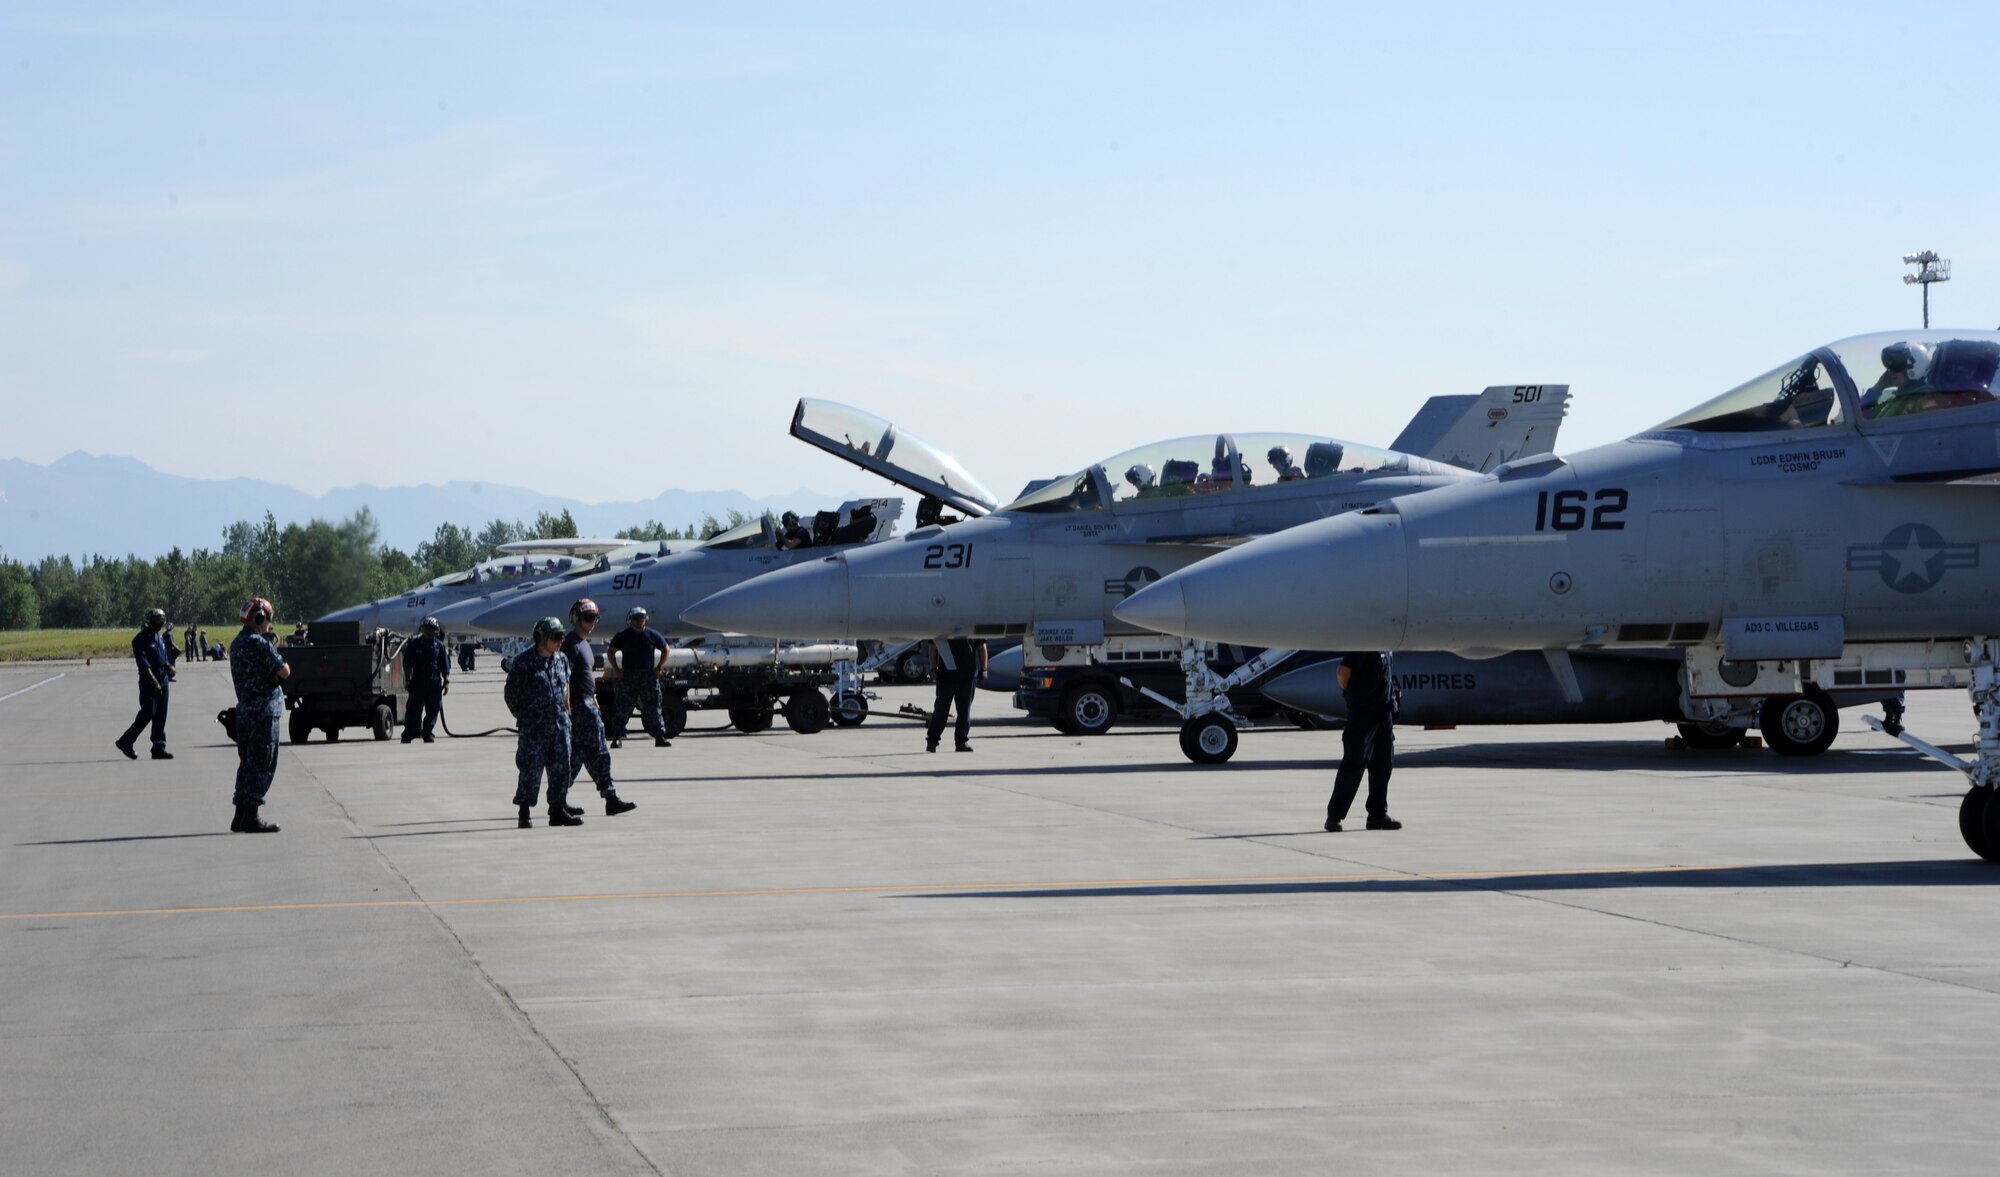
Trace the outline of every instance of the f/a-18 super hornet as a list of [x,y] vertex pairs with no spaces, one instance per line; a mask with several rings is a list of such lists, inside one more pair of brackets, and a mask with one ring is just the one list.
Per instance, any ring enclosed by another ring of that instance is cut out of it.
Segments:
[[1700,717],[1746,724],[1745,701],[1856,686],[1969,686],[1980,723],[1977,760],[1966,761],[1869,719],[1970,777],[1959,820],[1966,843],[1983,858],[2000,857],[2000,666],[2000,400],[2000,332],[1927,331],[1859,336],[1816,349],[1628,440],[1563,458],[1547,456],[1512,462],[1483,478],[1257,540],[1144,589],[1118,609],[1130,623],[1225,641],[1338,649],[1434,649],[1476,654],[1507,649],[1607,649],[1664,645],[1679,651],[1681,689]]
[[[633,606],[646,607],[656,628],[671,638],[707,632],[677,620],[681,611],[708,595],[759,574],[831,552],[841,552],[888,537],[904,506],[901,498],[872,498],[849,501],[836,511],[823,511],[814,516],[811,540],[802,546],[788,547],[784,536],[768,515],[760,515],[686,549],[540,583],[518,591],[503,590],[483,599],[468,600],[437,616],[446,629],[492,637],[524,637],[543,616],[565,616],[572,601],[585,597],[595,600],[608,617],[622,619]],[[753,627],[737,631],[777,637],[766,628]]]
[[[345,608],[315,619],[320,622],[360,622],[365,630],[384,628],[403,633],[415,633],[425,617],[442,615],[451,605],[485,596],[503,587],[512,589],[541,584],[575,571],[627,562],[642,557],[654,558],[673,550],[668,544],[656,541],[640,543],[618,538],[554,538],[517,541],[499,546],[494,557],[478,562],[468,569],[440,576],[401,594]],[[447,634],[466,634],[466,629],[446,627]]]
[[[697,627],[803,637],[913,639],[950,635],[1023,635],[1042,648],[1100,643],[1108,633],[1141,631],[1115,622],[1110,607],[1136,589],[1242,539],[1415,491],[1474,478],[1472,469],[1550,450],[1566,405],[1564,384],[1493,387],[1478,395],[1434,399],[1403,434],[1416,451],[1387,450],[1300,433],[1209,434],[1147,445],[1050,481],[1000,509],[981,514],[953,479],[938,476],[936,451],[925,450],[912,461],[881,419],[832,402],[801,400],[795,413],[792,434],[927,496],[932,510],[919,512],[918,528],[893,540],[810,560],[717,593],[681,614]],[[934,523],[939,502],[980,517]]]

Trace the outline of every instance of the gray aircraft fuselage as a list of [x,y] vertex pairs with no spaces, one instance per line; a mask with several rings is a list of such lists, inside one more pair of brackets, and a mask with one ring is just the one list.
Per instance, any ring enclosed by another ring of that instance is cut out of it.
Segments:
[[[1849,643],[1960,637],[1995,632],[2000,610],[2000,485],[1982,481],[2000,469],[2000,405],[1993,388],[2000,333],[1933,331],[1864,336],[1823,347],[1636,437],[1569,457],[1519,460],[1491,475],[1253,541],[1137,593],[1119,612],[1132,624],[1221,641],[1325,649],[1497,650],[1671,645],[1716,647],[1730,663],[1833,658]],[[1924,377],[1891,387],[1898,350],[1923,354]]]
[[[1217,483],[1138,488],[1111,479],[1123,456],[1059,480],[991,514],[942,526],[924,527],[881,544],[810,560],[707,598],[682,616],[705,629],[746,629],[783,636],[907,639],[946,635],[1032,634],[1040,644],[1092,644],[1109,634],[1144,632],[1113,617],[1112,607],[1146,584],[1221,551],[1225,543],[1477,476],[1440,462],[1340,442],[1343,449],[1342,467],[1319,476],[1278,481],[1274,473]],[[1149,448],[1206,459],[1216,434]]]

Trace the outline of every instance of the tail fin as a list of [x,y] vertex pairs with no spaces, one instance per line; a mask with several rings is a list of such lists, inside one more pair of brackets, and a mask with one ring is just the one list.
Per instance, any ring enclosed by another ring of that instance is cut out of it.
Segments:
[[1517,458],[1552,452],[1567,405],[1569,386],[1565,384],[1492,385],[1477,395],[1432,396],[1422,407],[1393,444],[1391,449],[1482,472]]

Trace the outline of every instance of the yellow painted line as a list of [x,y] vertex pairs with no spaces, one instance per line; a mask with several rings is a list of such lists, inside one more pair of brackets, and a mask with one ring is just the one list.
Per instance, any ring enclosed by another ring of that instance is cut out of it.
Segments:
[[928,892],[1034,890],[1388,881],[1469,880],[1531,876],[1538,877],[1696,872],[1741,869],[1729,865],[1673,866],[1446,872],[1379,872],[1356,874],[1245,876],[981,883],[890,884],[750,889],[666,891],[444,899],[369,900],[30,913],[0,913],[0,920],[15,920],[284,911],[592,902],[870,893],[881,894]]

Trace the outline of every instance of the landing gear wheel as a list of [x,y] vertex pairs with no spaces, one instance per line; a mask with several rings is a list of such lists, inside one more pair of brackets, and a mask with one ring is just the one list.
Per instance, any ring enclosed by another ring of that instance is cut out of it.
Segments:
[[1698,750],[1723,750],[1737,746],[1743,738],[1743,730],[1717,723],[1697,723],[1683,722],[1676,725],[1687,747]]
[[831,720],[836,725],[846,727],[859,726],[866,720],[869,708],[866,696],[859,692],[842,693],[834,702],[831,712]]
[[729,708],[728,712],[732,725],[745,734],[755,734],[766,730],[772,725],[772,713],[768,710],[760,708]]
[[1188,722],[1181,728],[1180,741],[1182,750],[1189,760],[1198,764],[1218,764],[1228,761],[1237,749],[1239,742],[1239,735],[1234,725],[1223,716],[1211,714]]
[[1071,735],[1098,735],[1110,730],[1116,718],[1117,708],[1115,697],[1107,687],[1096,683],[1080,683],[1071,687],[1064,695],[1059,715],[1063,722],[1060,729]]
[[906,684],[920,683],[929,676],[930,668],[927,655],[919,650],[910,650],[899,656],[894,663],[896,680]]
[[330,743],[339,742],[341,736],[342,728],[335,726],[324,728],[325,739]]
[[1970,850],[1987,861],[2000,862],[2000,828],[2000,805],[1992,804],[1993,788],[1970,788],[1962,801],[1959,813],[1959,825],[1962,837]]
[[309,718],[304,712],[294,710],[288,720],[288,733],[291,744],[307,744],[312,729]]
[[680,735],[686,728],[688,713],[685,697],[677,692],[666,692],[662,699],[662,727],[664,738],[671,739]]
[[394,724],[394,710],[388,702],[380,702],[373,707],[370,728],[373,738],[378,741],[385,741],[390,738]]
[[1823,694],[1812,692],[1802,695],[1773,697],[1764,702],[1760,715],[1760,729],[1770,747],[1781,756],[1812,756],[1824,752],[1834,740],[1838,730],[1838,712]]
[[808,735],[817,733],[829,725],[830,707],[825,695],[816,689],[807,689],[793,692],[786,700],[783,706],[783,713],[788,726],[796,733]]

